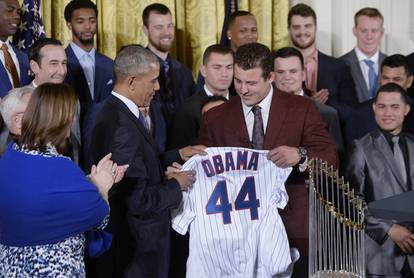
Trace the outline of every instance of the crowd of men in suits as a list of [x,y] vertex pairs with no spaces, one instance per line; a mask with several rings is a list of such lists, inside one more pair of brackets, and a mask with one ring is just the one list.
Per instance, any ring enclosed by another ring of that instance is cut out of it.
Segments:
[[[115,162],[130,165],[123,181],[112,189],[109,196],[111,211],[108,229],[114,236],[111,250],[88,264],[88,275],[94,277],[139,277],[181,277],[185,276],[185,264],[188,253],[188,240],[170,231],[169,210],[178,206],[185,190],[194,182],[187,174],[174,170],[164,173],[166,166],[186,161],[195,154],[203,154],[205,146],[236,146],[269,150],[268,158],[280,167],[294,167],[286,186],[290,198],[288,207],[281,213],[291,245],[299,249],[301,257],[295,265],[293,277],[307,277],[308,229],[308,193],[305,185],[307,160],[314,157],[322,158],[337,168],[340,159],[346,176],[362,198],[369,202],[411,190],[414,166],[411,160],[414,150],[414,112],[409,108],[413,102],[411,90],[414,53],[407,57],[397,53],[388,57],[378,49],[384,33],[382,14],[375,8],[363,8],[355,14],[353,30],[357,43],[354,49],[340,58],[330,57],[316,48],[317,17],[312,8],[304,4],[297,4],[290,9],[287,20],[289,35],[293,45],[271,52],[268,47],[257,42],[259,32],[254,15],[246,11],[238,11],[231,15],[227,35],[231,46],[213,45],[205,50],[199,72],[199,85],[194,83],[191,70],[171,56],[170,51],[174,41],[175,29],[171,12],[165,5],[156,3],[146,7],[142,13],[143,29],[148,39],[148,46],[129,45],[122,48],[114,61],[94,48],[98,11],[95,4],[88,0],[73,0],[65,8],[65,20],[73,39],[65,49],[58,40],[50,38],[41,39],[34,43],[27,56],[9,42],[7,38],[16,32],[19,21],[19,5],[17,0],[0,0],[0,109],[4,124],[0,139],[2,147],[19,135],[24,111],[33,89],[46,82],[71,84],[78,94],[79,100],[77,117],[69,141],[71,158],[86,170],[110,151]],[[400,223],[373,218],[367,209],[367,274],[373,276],[412,277],[414,244],[413,223]],[[399,143],[395,145],[393,137],[399,138]]]

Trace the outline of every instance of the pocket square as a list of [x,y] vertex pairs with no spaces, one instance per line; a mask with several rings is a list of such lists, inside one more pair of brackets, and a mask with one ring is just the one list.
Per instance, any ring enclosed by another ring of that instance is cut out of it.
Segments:
[[109,85],[113,83],[113,80],[111,78],[107,83],[106,85]]

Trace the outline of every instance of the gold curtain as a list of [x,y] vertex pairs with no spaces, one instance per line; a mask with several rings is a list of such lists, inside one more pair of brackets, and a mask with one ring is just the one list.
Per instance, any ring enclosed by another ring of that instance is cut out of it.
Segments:
[[[97,49],[113,59],[118,51],[124,44],[137,43],[146,46],[147,40],[142,30],[142,22],[141,17],[143,9],[149,4],[159,2],[168,6],[172,12],[176,27],[176,36],[175,45],[172,53],[179,60],[194,70],[192,74],[196,75],[202,54],[205,48],[220,41],[221,32],[225,9],[225,0],[161,0],[157,1],[145,0],[93,0],[98,6],[98,29]],[[256,16],[259,30],[259,41],[273,49],[288,45],[287,22],[287,15],[289,7],[289,0],[238,0],[238,10],[249,10]],[[42,0],[42,14],[47,36],[59,39],[65,45],[70,42],[71,35],[66,26],[63,13],[65,5],[71,0]]]

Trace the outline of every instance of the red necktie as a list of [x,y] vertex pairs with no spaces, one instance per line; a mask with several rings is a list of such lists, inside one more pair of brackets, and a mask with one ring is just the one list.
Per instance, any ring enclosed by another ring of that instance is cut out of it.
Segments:
[[8,47],[6,43],[3,43],[2,47],[1,48],[3,52],[5,64],[5,67],[10,74],[11,74],[13,83],[13,88],[17,88],[20,87],[20,83],[19,78],[17,71],[16,66],[8,50]]

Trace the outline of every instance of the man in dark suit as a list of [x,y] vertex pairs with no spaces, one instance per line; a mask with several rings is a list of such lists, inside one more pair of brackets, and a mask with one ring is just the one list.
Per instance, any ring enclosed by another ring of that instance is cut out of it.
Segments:
[[29,62],[26,54],[19,50],[8,41],[8,37],[14,35],[17,31],[20,20],[20,6],[18,0],[0,0],[0,97],[5,96],[9,90],[29,84],[32,80],[29,76]]
[[382,62],[386,55],[379,50],[381,40],[384,33],[383,22],[384,20],[382,15],[376,8],[366,7],[358,11],[354,17],[354,22],[353,33],[357,40],[357,44],[355,48],[340,58],[349,65],[355,85],[358,101],[359,103],[374,98],[378,86],[378,81],[379,69]]
[[[407,59],[408,61],[411,74],[412,75],[414,75],[414,52],[407,56]],[[413,99],[414,99],[414,85],[413,85],[407,89],[407,95]]]
[[65,49],[68,61],[67,66],[67,73],[65,82],[73,87],[78,94],[81,106],[80,121],[82,133],[82,141],[84,149],[89,146],[89,139],[94,119],[97,113],[93,110],[98,110],[101,105],[99,104],[109,96],[112,90],[114,81],[113,72],[113,61],[108,57],[96,51],[94,47],[94,39],[97,29],[97,7],[92,1],[86,0],[73,0],[66,5],[64,13],[67,26],[72,34],[72,41]]
[[[358,139],[376,128],[377,124],[375,120],[374,113],[372,109],[373,99],[362,102],[355,107],[352,114],[348,116],[344,124],[344,129],[345,141],[349,146],[353,139]],[[404,55],[397,54],[386,57],[383,61],[380,72],[380,84],[383,85],[393,82],[399,85],[406,90],[412,85],[413,77],[410,71],[407,59]],[[414,110],[410,110],[403,125],[403,131],[414,134]],[[414,100],[408,96],[407,100],[410,105],[414,105]]]
[[366,269],[367,277],[414,277],[413,269],[414,265],[414,222],[400,222],[392,220],[379,219],[372,216],[366,204],[378,200],[396,195],[411,190],[414,176],[414,165],[411,159],[414,154],[414,136],[402,132],[403,122],[410,108],[407,102],[405,90],[395,83],[389,83],[380,88],[374,100],[373,108],[376,122],[378,127],[360,139],[354,141],[346,169],[346,178],[364,200],[365,221],[366,225],[365,232]]
[[200,73],[204,76],[205,84],[202,90],[184,101],[176,111],[172,124],[171,138],[169,141],[170,148],[179,148],[190,145],[193,145],[198,135],[201,118],[201,111],[203,104],[207,101],[209,96],[222,96],[229,99],[229,88],[233,80],[233,52],[228,48],[218,44],[208,46],[203,55],[202,65],[200,67]]
[[310,90],[312,98],[321,103],[329,105],[346,114],[346,106],[351,106],[358,103],[353,81],[349,67],[342,61],[336,58],[328,56],[317,49],[315,41],[317,28],[317,18],[313,9],[305,4],[301,3],[292,7],[288,14],[288,29],[291,40],[293,44],[303,55],[306,76],[305,81],[306,89]]
[[114,68],[116,80],[112,94],[105,102],[96,119],[92,134],[91,150],[93,162],[98,161],[108,152],[112,153],[112,159],[120,165],[125,163],[129,164],[129,168],[123,180],[109,192],[109,201],[111,208],[110,218],[107,230],[112,233],[113,238],[111,250],[99,257],[96,261],[96,276],[101,277],[150,277],[159,278],[168,276],[170,249],[170,209],[177,207],[182,198],[181,189],[184,190],[194,182],[193,172],[180,172],[172,173],[169,179],[165,180],[156,145],[149,132],[147,124],[138,107],[148,107],[158,87],[159,64],[157,58],[149,50],[135,45],[123,48],[117,56],[114,63]]
[[[212,109],[204,114],[198,142],[207,146],[224,146],[245,147],[270,150],[267,157],[280,167],[294,167],[286,186],[290,201],[285,209],[281,213],[291,245],[298,248],[302,256],[307,257],[308,251],[308,194],[305,184],[305,176],[306,162],[308,158],[319,157],[336,166],[337,158],[335,147],[313,102],[308,99],[278,91],[273,89],[272,84],[274,78],[273,67],[270,50],[264,45],[257,43],[242,45],[235,54],[235,67],[234,74],[235,88],[241,98],[234,98],[224,104]],[[307,277],[307,263],[305,259],[294,272],[297,277]]]
[[171,132],[171,123],[176,109],[184,100],[194,93],[194,82],[191,71],[185,66],[171,56],[169,52],[172,47],[174,40],[175,30],[171,12],[164,4],[154,3],[145,8],[142,15],[143,25],[143,30],[148,38],[148,49],[156,55],[160,64],[160,74],[158,79],[160,86],[159,91],[154,98],[151,104],[149,115],[153,135],[161,152],[165,151]]
[[[288,93],[301,96],[308,97],[305,90],[301,86],[305,79],[304,61],[301,52],[295,48],[291,47],[284,47],[276,51],[273,55],[274,63],[275,85],[278,90]],[[336,145],[338,152],[343,153],[344,149],[342,135],[337,111],[332,107],[321,103],[315,100],[315,104],[323,119],[332,138]]]

